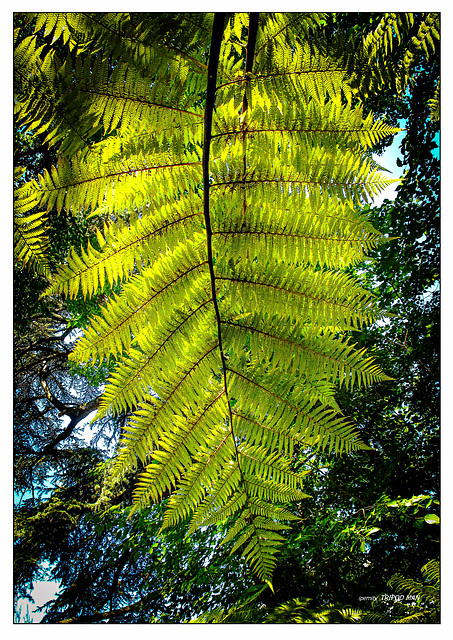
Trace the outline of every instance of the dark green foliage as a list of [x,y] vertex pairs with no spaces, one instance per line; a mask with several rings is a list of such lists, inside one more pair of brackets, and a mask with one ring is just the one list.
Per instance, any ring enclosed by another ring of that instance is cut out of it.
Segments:
[[[379,361],[394,380],[376,385],[370,390],[337,394],[340,406],[359,426],[362,439],[373,447],[375,451],[308,463],[320,470],[306,480],[306,491],[315,497],[300,514],[306,519],[293,539],[301,572],[307,576],[310,590],[324,603],[342,601],[366,610],[371,601],[358,599],[391,592],[387,582],[394,572],[418,581],[421,569],[430,559],[439,557],[439,530],[430,514],[438,514],[439,484],[439,290],[439,223],[439,162],[435,136],[439,124],[431,122],[428,102],[437,83],[437,57],[423,64],[409,95],[397,101],[382,97],[380,109],[407,119],[407,133],[402,142],[403,162],[408,169],[396,200],[371,211],[374,226],[396,239],[378,248],[359,277],[377,293],[391,313],[388,323],[367,328],[358,336],[359,344],[371,346]],[[293,576],[293,569],[287,568],[287,577]]]
[[90,449],[74,450],[66,461],[64,470],[59,479],[63,487],[53,491],[50,497],[38,502],[33,497],[23,500],[16,512],[14,528],[15,548],[14,556],[15,586],[17,597],[25,597],[33,582],[47,574],[40,569],[43,562],[48,561],[51,565],[58,564],[62,555],[68,548],[68,540],[78,524],[80,517],[89,510],[96,497],[96,487],[94,483],[93,466],[100,462],[100,454]]
[[[61,581],[61,593],[48,609],[44,622],[182,623],[201,615],[197,622],[230,623],[303,623],[396,622],[408,617],[407,605],[394,607],[383,596],[417,589],[432,596],[428,607],[422,606],[408,622],[438,622],[438,607],[433,560],[439,557],[439,435],[439,290],[439,161],[435,151],[439,123],[430,120],[432,98],[438,85],[438,51],[429,48],[429,61],[420,57],[412,66],[416,80],[408,92],[396,100],[390,88],[367,98],[365,105],[394,125],[406,119],[402,151],[407,172],[396,199],[368,212],[374,228],[395,239],[372,249],[371,259],[363,265],[346,268],[377,295],[390,320],[352,333],[352,341],[369,349],[392,380],[377,382],[368,389],[337,389],[334,400],[371,450],[351,451],[348,456],[332,457],[296,444],[291,457],[291,471],[305,472],[304,491],[309,497],[296,502],[295,511],[300,520],[293,522],[273,576],[273,591],[260,587],[237,556],[227,555],[234,543],[219,548],[218,543],[233,523],[227,518],[216,526],[194,530],[186,540],[186,521],[161,532],[163,503],[131,514],[131,494],[139,469],[106,491],[103,468],[95,465],[105,458],[93,449],[78,448],[72,438],[47,450],[35,467],[35,453],[44,452],[58,423],[58,410],[54,406],[44,426],[32,383],[18,388],[16,440],[17,455],[16,481],[19,492],[40,488],[30,500],[22,500],[17,509],[16,588],[20,597],[42,573],[42,561],[51,561],[50,577]],[[18,270],[16,311],[20,349],[27,331],[32,339],[37,338],[47,313],[50,331],[56,307],[70,327],[86,327],[113,289],[108,285],[85,301],[80,295],[69,301],[38,299],[46,284],[42,277]],[[50,256],[53,268],[66,259],[69,248],[100,248],[94,227],[107,219],[70,214],[63,209],[49,212]],[[196,18],[192,33],[181,26],[190,15],[157,18],[149,27],[169,48],[184,47],[191,56],[197,48],[195,35],[204,21]],[[379,25],[383,14],[328,15],[323,21],[327,34],[338,31],[348,40],[358,39]],[[16,132],[18,164],[29,164],[28,179],[50,166],[48,147]],[[115,360],[73,366],[72,373],[84,375],[92,385],[103,384]],[[57,348],[55,379],[69,386],[65,349]],[[100,432],[112,428],[115,439],[126,423],[122,414],[114,425],[100,424]],[[187,93],[200,97],[195,109],[205,108],[203,89],[194,82]],[[143,64],[151,54],[139,45],[132,56],[133,64]],[[407,40],[417,35],[421,18],[416,15],[415,24],[403,34]],[[35,357],[43,359],[42,341],[34,340]],[[130,23],[138,27],[143,15],[134,14]],[[394,62],[400,59],[396,47],[389,55]],[[202,65],[208,61],[207,50],[198,57]],[[30,362],[20,352],[19,368]],[[196,155],[197,145],[187,146],[188,153]],[[43,484],[50,475],[54,480],[47,490]],[[63,140],[63,149],[69,150],[73,141]],[[244,24],[237,40],[247,34]],[[252,319],[240,319],[245,328]],[[98,131],[93,142],[103,139]]]
[[[226,553],[221,554],[213,552],[219,533],[215,529],[200,531],[185,541],[183,529],[167,531],[165,535],[159,534],[162,518],[162,509],[157,506],[130,517],[130,508],[123,509],[123,503],[99,514],[92,512],[85,515],[68,539],[65,549],[61,553],[55,575],[66,587],[62,589],[57,602],[48,612],[43,622],[69,621],[74,616],[79,623],[107,620],[117,623],[140,623],[147,622],[174,623],[187,622],[202,612],[220,605],[230,607],[254,587],[241,562],[230,559]],[[85,549],[83,557],[75,566],[73,561],[78,549]]]

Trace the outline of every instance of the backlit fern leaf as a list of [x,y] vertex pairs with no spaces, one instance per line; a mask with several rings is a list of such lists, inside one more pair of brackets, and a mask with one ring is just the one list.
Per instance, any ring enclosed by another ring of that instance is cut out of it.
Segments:
[[[343,270],[359,263],[373,247],[386,240],[368,223],[363,206],[391,182],[369,158],[372,145],[397,131],[351,103],[355,79],[345,57],[326,50],[320,32],[323,14],[72,14],[38,14],[35,25],[67,47],[70,54],[63,64],[52,53],[43,57],[35,39],[18,41],[18,60],[23,67],[17,109],[32,129],[49,128],[51,142],[61,142],[59,163],[20,193],[19,207],[29,198],[43,210],[83,212],[102,228],[84,250],[73,249],[46,293],[89,297],[113,284],[117,289],[85,330],[70,358],[84,362],[112,357],[116,360],[97,415],[129,413],[113,467],[116,478],[139,466],[144,468],[134,491],[135,509],[168,497],[164,527],[189,519],[189,531],[221,521],[228,522],[225,541],[241,552],[260,579],[270,581],[277,552],[294,517],[287,504],[304,499],[303,474],[294,473],[291,465],[296,452],[321,449],[337,453],[365,449],[357,429],[342,415],[335,400],[335,387],[370,384],[387,379],[372,358],[349,342],[348,333],[383,317],[374,298]],[[43,78],[46,91],[57,100],[39,107],[39,86],[34,86],[32,100],[24,95],[28,75]]]
[[[70,58],[61,63],[54,50],[47,51],[43,45],[38,46],[36,36],[29,36],[18,42],[14,55],[15,102],[14,109],[20,123],[37,134],[45,134],[44,140],[49,146],[59,143],[59,151],[70,155],[78,151],[89,148],[91,136],[95,135],[98,129],[94,125],[93,118],[88,114],[82,119],[77,117],[77,109],[83,110],[83,101],[81,93],[75,93],[70,81],[72,73]],[[67,102],[63,98],[67,93],[71,93],[71,100]],[[71,135],[67,135],[69,128]]]
[[421,13],[421,20],[416,24],[414,14],[402,12],[400,13],[385,13],[373,31],[365,35],[353,38],[351,43],[344,42],[341,38],[335,43],[326,43],[326,47],[336,50],[334,57],[342,58],[349,71],[353,90],[360,96],[368,96],[385,87],[391,87],[400,94],[405,90],[411,79],[411,68],[417,55],[422,52],[428,57],[430,51],[434,51],[436,47],[436,40],[439,40],[439,13]]
[[[38,212],[30,213],[37,203],[36,195],[29,185],[24,185],[17,189],[15,194],[16,198],[14,205],[14,262],[33,270],[37,273],[46,276],[50,276],[50,268],[47,256],[48,243],[46,217],[45,212]],[[19,178],[24,171],[20,168],[15,171],[15,179]]]

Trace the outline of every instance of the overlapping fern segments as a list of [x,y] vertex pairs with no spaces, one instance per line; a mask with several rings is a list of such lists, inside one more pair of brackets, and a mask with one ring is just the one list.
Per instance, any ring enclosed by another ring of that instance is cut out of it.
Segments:
[[342,58],[350,76],[351,87],[356,94],[367,97],[389,86],[401,95],[410,83],[414,64],[418,55],[423,54],[428,58],[435,49],[440,36],[440,14],[427,12],[417,14],[406,12],[395,13],[391,12],[384,14],[374,30],[370,31],[366,36],[352,37],[353,42],[345,42],[341,36],[337,41],[324,43],[327,50],[336,50],[336,56]]
[[[146,467],[135,490],[136,508],[169,495],[165,527],[191,517],[191,529],[229,518],[232,526],[225,540],[241,550],[260,579],[269,581],[291,514],[286,503],[303,499],[302,474],[294,474],[290,466],[295,449],[319,447],[337,452],[364,448],[356,430],[338,410],[334,396],[335,384],[366,384],[386,378],[371,359],[348,343],[347,332],[380,317],[374,299],[341,270],[362,260],[368,250],[383,240],[359,211],[365,202],[389,183],[366,156],[367,147],[394,131],[347,102],[351,92],[340,64],[305,44],[304,37],[316,29],[317,14],[264,14],[259,17],[253,73],[244,74],[250,16],[238,13],[227,18],[220,53],[210,149],[209,238],[203,213],[201,154],[203,135],[199,95],[193,90],[205,76],[205,57],[211,31],[201,40],[160,39],[158,47],[165,49],[164,64],[155,63],[152,80],[143,69],[141,52],[157,46],[152,37],[127,55],[128,68],[106,74],[102,50],[73,71],[96,91],[86,95],[76,117],[83,123],[84,113],[109,135],[75,152],[33,185],[44,208],[86,209],[94,217],[114,219],[84,253],[73,251],[47,292],[89,296],[106,284],[121,283],[121,294],[112,296],[99,317],[94,318],[71,357],[84,361],[113,355],[118,363],[107,386],[99,414],[131,412],[115,462],[118,475],[140,463]],[[72,35],[89,51],[91,31],[77,35],[82,19]],[[195,31],[199,36],[213,17],[198,19]],[[131,17],[131,42],[140,29]],[[199,79],[180,90],[188,76]],[[88,79],[87,69],[97,69],[94,79]],[[136,123],[130,115],[138,103]],[[117,222],[126,212],[127,224]]]
[[[50,268],[47,255],[48,242],[45,212],[34,212],[30,213],[39,200],[33,188],[26,184],[17,187],[15,194],[16,198],[14,204],[14,262],[45,276],[50,275]],[[17,181],[22,177],[24,172],[22,168],[15,168],[14,177]]]

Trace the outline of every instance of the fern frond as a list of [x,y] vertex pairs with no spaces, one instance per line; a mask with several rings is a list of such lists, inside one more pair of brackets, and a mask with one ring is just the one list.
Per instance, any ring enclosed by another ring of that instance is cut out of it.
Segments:
[[271,161],[272,156],[264,151],[263,155],[256,154],[256,163],[252,171],[244,174],[242,165],[235,166],[226,163],[213,170],[213,187],[227,195],[241,188],[251,191],[256,189],[262,197],[271,198],[274,192],[283,190],[288,195],[294,193],[304,195],[308,198],[320,194],[326,204],[329,198],[339,199],[340,203],[354,202],[356,206],[360,203],[368,202],[396,180],[385,178],[381,172],[375,169],[370,161],[349,151],[341,154],[337,152],[327,153],[324,149],[315,147],[295,157],[283,152]]
[[[172,328],[169,334],[167,326],[155,325],[155,331],[149,331],[138,339],[138,348],[130,348],[122,367],[115,369],[111,375],[110,380],[100,404],[99,417],[105,413],[116,414],[130,410],[136,407],[142,397],[147,394],[154,383],[155,377],[171,363],[179,363],[182,357],[190,350],[190,346],[196,335],[200,338],[209,334],[211,329],[213,320],[212,311],[210,307],[211,299],[207,298],[193,309],[182,310],[170,321]],[[181,346],[183,340],[185,347]]]
[[[135,337],[148,328],[151,323],[157,328],[163,322],[168,322],[168,308],[179,312],[186,308],[189,301],[205,295],[209,283],[203,245],[200,236],[195,235],[193,239],[177,246],[173,252],[163,253],[139,275],[131,277],[125,285],[122,293],[113,297],[102,311],[102,315],[97,317],[78,344],[71,357],[83,361],[93,358],[120,354],[131,346]],[[171,305],[178,301],[173,309]]]
[[422,623],[434,623],[439,621],[440,597],[439,587],[440,583],[439,564],[438,560],[432,560],[422,567],[421,572],[426,582],[421,582],[396,574],[388,581],[388,585],[397,592],[409,594],[404,602],[401,597],[392,603],[390,610],[386,610],[385,600],[381,601],[377,600],[374,606],[375,610],[368,612],[364,615],[363,622],[368,623],[388,623],[399,624]]
[[228,337],[231,330],[231,340],[239,338],[237,346],[239,349],[241,333],[243,348],[248,347],[250,356],[259,359],[265,355],[271,360],[274,368],[282,368],[282,371],[288,370],[292,376],[304,377],[304,384],[313,384],[313,391],[321,381],[343,384],[348,388],[356,385],[361,386],[388,379],[370,357],[366,357],[365,349],[356,351],[353,346],[327,335],[320,337],[316,334],[310,335],[302,324],[293,324],[289,318],[275,326],[269,317],[253,317],[249,316],[238,321],[225,320],[225,333]]
[[356,623],[360,622],[363,616],[363,612],[359,610],[349,607],[343,607],[335,605],[329,605],[324,608],[318,609],[310,607],[311,599],[302,599],[296,598],[279,605],[271,612],[265,622],[274,624],[323,623]]
[[[357,432],[352,425],[335,411],[324,406],[314,406],[313,400],[306,396],[304,385],[292,388],[294,380],[282,379],[273,372],[254,371],[254,376],[250,373],[244,374],[229,367],[229,383],[234,394],[241,398],[235,406],[235,410],[244,413],[244,407],[250,406],[256,396],[260,398],[259,406],[254,406],[253,418],[259,422],[263,422],[268,428],[277,426],[284,433],[285,428],[290,428],[292,437],[301,441],[307,446],[315,446],[340,453],[344,450],[348,451],[367,448],[361,441]],[[279,389],[280,393],[274,392],[275,388]]]
[[[233,444],[231,440],[229,427],[219,420],[207,440],[201,446],[196,459],[179,483],[169,498],[164,516],[162,528],[166,528],[175,524],[189,516],[193,515],[195,509],[204,499],[208,493],[209,489],[218,479],[220,472],[229,462],[234,454]],[[243,500],[244,495],[237,495],[236,500]],[[224,412],[227,407],[224,405]]]
[[[359,386],[387,379],[372,358],[350,344],[348,333],[383,316],[374,297],[344,271],[386,239],[367,221],[364,204],[392,182],[368,156],[372,145],[397,131],[352,103],[356,81],[343,56],[325,50],[320,32],[322,14],[229,14],[128,14],[39,14],[35,26],[68,48],[66,63],[44,56],[33,38],[18,44],[18,60],[23,70],[19,112],[34,130],[48,130],[49,143],[61,142],[59,163],[27,186],[18,201],[20,207],[29,202],[43,210],[82,212],[105,225],[85,250],[73,249],[46,293],[89,297],[108,286],[119,288],[85,330],[70,358],[83,362],[114,357],[117,364],[107,383],[98,416],[130,414],[119,445],[115,465],[115,478],[140,465],[144,468],[134,492],[135,510],[168,497],[163,528],[188,519],[189,531],[221,521],[228,523],[225,541],[241,552],[259,578],[269,583],[283,536],[294,517],[287,504],[304,499],[303,475],[292,472],[293,457],[300,448],[340,453],[367,448],[334,399],[336,385]],[[366,46],[377,52],[392,46],[386,29]],[[56,98],[39,106],[40,90]],[[74,126],[80,141],[63,133]],[[29,101],[24,87],[36,83]]]
[[[180,57],[188,64],[199,70],[206,70],[206,65],[198,58],[197,51],[202,50],[202,43],[209,35],[210,17],[205,14],[183,14],[130,13],[126,12],[104,13],[77,12],[63,13],[43,13],[36,14],[35,33],[43,29],[45,35],[53,34],[52,43],[61,38],[80,54],[88,51],[95,53],[106,51],[115,58],[124,58],[138,68],[156,71],[160,65],[164,66],[173,61],[175,57]],[[175,36],[175,28],[178,32],[179,38]]]
[[40,212],[24,217],[16,217],[14,221],[14,259],[15,263],[19,263],[23,266],[32,270],[39,274],[46,276],[50,276],[50,269],[47,257],[47,251],[48,241],[47,236],[46,217],[44,212]]
[[179,244],[190,238],[200,230],[201,203],[194,199],[185,198],[182,202],[167,204],[153,210],[129,225],[104,225],[104,236],[97,230],[97,243],[100,249],[95,249],[90,243],[80,256],[73,248],[68,264],[61,269],[45,294],[50,295],[61,292],[71,298],[76,297],[81,289],[85,296],[90,296],[107,283],[111,286],[123,279],[142,272],[157,255],[171,252]]
[[[155,128],[164,129],[168,124],[184,126],[194,120],[202,121],[201,109],[194,105],[202,88],[199,81],[200,72],[206,68],[200,57],[203,47],[199,35],[207,32],[206,19],[200,14],[185,17],[181,13],[162,19],[153,14],[143,14],[137,21],[132,14],[119,14],[37,13],[35,32],[42,30],[48,35],[53,34],[53,42],[62,37],[69,49],[77,52],[74,66],[69,55],[64,62],[59,60],[53,48],[48,53],[43,46],[37,47],[37,36],[29,36],[20,41],[15,50],[16,111],[21,120],[39,133],[47,132],[45,141],[50,145],[60,143],[59,151],[70,158],[78,151],[91,149],[95,135],[102,129],[106,133],[142,120]],[[182,29],[191,31],[192,47],[196,56],[188,55],[173,42],[175,36],[168,33],[178,22],[183,24]],[[112,70],[112,59],[104,54],[104,48],[110,46],[109,55],[119,56]],[[157,32],[162,36],[160,44],[154,39]],[[154,79],[160,71],[162,78],[157,84]],[[192,86],[192,93],[187,91],[187,82]],[[131,48],[124,47],[125,41],[130,41]],[[88,47],[92,56],[83,55]],[[65,135],[69,127],[71,136]],[[127,53],[125,63],[121,60]]]
[[440,584],[440,565],[439,561],[435,560],[430,560],[427,564],[422,567],[421,571],[423,576],[429,583],[435,587],[438,587]]
[[379,121],[374,120],[372,112],[364,116],[362,106],[354,106],[330,101],[320,102],[313,100],[307,102],[296,92],[292,100],[293,107],[282,113],[274,105],[266,110],[259,101],[255,101],[248,115],[248,124],[246,130],[241,126],[239,103],[236,111],[232,111],[232,106],[228,104],[217,109],[214,124],[216,132],[213,136],[214,142],[219,138],[220,148],[225,148],[225,144],[238,138],[242,140],[246,135],[248,139],[258,138],[259,144],[263,143],[267,145],[273,143],[272,152],[277,156],[282,143],[329,147],[334,150],[338,146],[345,149],[367,149],[386,136],[396,134],[399,130]]
[[113,211],[131,210],[149,204],[147,191],[151,184],[156,193],[156,200],[161,193],[162,200],[167,200],[169,192],[174,194],[188,190],[200,181],[200,162],[196,153],[187,152],[184,156],[162,152],[154,156],[134,155],[123,161],[106,157],[110,145],[108,140],[106,144],[100,144],[96,153],[76,155],[71,161],[62,158],[58,166],[49,171],[45,170],[33,184],[41,206],[49,210],[55,207],[59,212],[63,207],[74,212],[84,209],[93,209],[101,207],[104,203],[114,201]]
[[[36,199],[30,191],[29,185],[24,185],[15,189],[14,216],[14,262],[34,271],[39,274],[48,277],[50,273],[50,268],[47,256],[48,243],[46,217],[45,212],[29,213],[36,206]],[[19,168],[15,172],[16,180],[22,175],[23,170]]]
[[[44,142],[51,146],[60,143],[60,151],[69,155],[89,148],[91,138],[100,129],[94,125],[94,119],[88,114],[83,120],[77,117],[77,108],[82,113],[84,109],[84,102],[80,93],[76,93],[71,84],[72,65],[69,58],[64,61],[60,61],[54,50],[45,52],[45,46],[38,46],[36,36],[28,36],[17,44],[14,54],[15,101],[14,110],[20,122],[27,126],[27,130],[39,134],[45,134]],[[65,101],[65,91],[70,92],[71,100]],[[68,129],[72,130],[71,135],[67,135]]]
[[420,583],[414,580],[404,577],[399,574],[395,574],[389,581],[388,585],[398,590],[417,596],[433,599],[439,599],[439,590],[437,586],[432,586]]
[[203,115],[199,108],[193,105],[193,96],[187,94],[186,84],[166,76],[158,83],[153,82],[153,75],[139,75],[126,64],[117,64],[112,72],[108,61],[98,57],[94,63],[89,59],[84,62],[76,63],[75,74],[78,90],[85,98],[84,116],[91,113],[95,128],[101,124],[107,134],[113,131],[121,131],[132,124],[136,127],[139,122],[144,122],[156,132],[173,127],[183,127],[197,122],[201,124]]
[[422,20],[418,23],[417,35],[412,35],[415,24],[414,13],[385,13],[374,31],[363,37],[362,41],[351,44],[340,41],[333,46],[337,51],[337,55],[342,58],[351,76],[351,84],[354,90],[360,96],[366,97],[378,91],[384,87],[392,87],[401,94],[411,80],[411,67],[416,56],[422,51],[429,57],[429,49],[434,51],[436,46],[435,41],[439,39],[439,13],[422,13]]
[[429,49],[433,52],[435,51],[436,47],[434,40],[439,40],[440,16],[438,13],[427,13],[420,24],[416,35],[411,38],[411,42],[406,51],[402,61],[402,65],[404,68],[409,69],[416,54],[421,50],[423,50],[427,59],[429,58]]
[[164,67],[174,59],[182,59],[189,68],[205,71],[207,66],[200,59],[204,44],[209,36],[213,17],[202,13],[159,13],[142,13],[134,14],[123,12],[116,13],[86,13],[66,14],[73,31],[77,36],[77,45],[83,50],[88,48],[95,51],[97,47],[104,47],[115,57],[124,58],[133,63],[135,67],[144,68],[154,65]]
[[263,302],[272,300],[272,304],[278,323],[278,316],[284,316],[294,320],[303,317],[305,326],[314,329],[325,327],[337,328],[342,330],[357,329],[362,325],[373,321],[379,317],[379,311],[373,296],[362,288],[347,274],[336,271],[317,270],[310,267],[292,265],[290,270],[284,268],[281,262],[271,263],[267,261],[263,264],[257,261],[250,264],[240,262],[232,268],[226,259],[219,259],[217,264],[218,274],[216,278],[222,297],[222,305],[225,309],[224,313],[228,313],[228,309],[234,309],[238,300],[250,300],[249,304],[241,306],[241,312],[251,311]]

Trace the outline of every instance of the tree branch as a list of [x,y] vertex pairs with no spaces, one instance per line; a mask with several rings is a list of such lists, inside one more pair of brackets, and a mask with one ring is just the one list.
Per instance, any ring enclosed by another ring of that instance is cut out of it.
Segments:
[[110,612],[113,608],[113,597],[116,589],[118,585],[119,578],[122,571],[126,565],[131,555],[132,550],[128,548],[124,551],[119,560],[113,578],[112,583],[110,587],[107,599],[110,603]]
[[37,454],[41,457],[48,454],[62,441],[66,439],[71,435],[78,423],[92,412],[98,408],[100,401],[100,395],[88,402],[75,407],[66,405],[53,395],[48,386],[44,376],[41,380],[41,384],[45,392],[47,398],[52,405],[59,410],[61,415],[68,415],[71,419],[66,428],[61,432]]
[[145,598],[131,605],[126,606],[122,608],[101,613],[97,613],[85,616],[76,617],[68,618],[59,622],[61,624],[67,623],[69,624],[86,623],[90,623],[99,621],[120,616],[133,611],[138,608],[142,608],[146,603],[146,598]]

